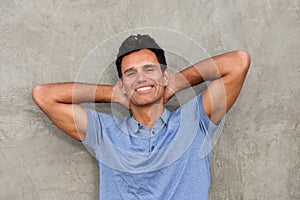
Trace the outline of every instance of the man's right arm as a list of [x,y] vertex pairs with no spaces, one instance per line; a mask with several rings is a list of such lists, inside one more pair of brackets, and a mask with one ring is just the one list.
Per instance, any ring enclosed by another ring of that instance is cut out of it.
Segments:
[[56,83],[54,84],[43,84],[35,86],[32,92],[32,96],[34,101],[47,116],[56,126],[69,135],[74,138],[80,141],[84,140],[86,135],[87,119],[87,115],[85,109],[78,103],[91,102],[117,102],[118,98],[120,101],[117,103],[126,104],[123,97],[121,96],[122,94],[117,86],[100,85],[77,83]]

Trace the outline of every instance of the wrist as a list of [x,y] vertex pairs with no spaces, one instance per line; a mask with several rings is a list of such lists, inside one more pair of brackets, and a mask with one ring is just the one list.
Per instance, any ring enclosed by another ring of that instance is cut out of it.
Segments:
[[172,89],[174,92],[175,93],[186,88],[190,86],[189,82],[188,81],[181,73],[178,73],[174,75],[174,77]]
[[112,86],[110,86],[111,88],[110,102],[119,103],[119,99],[121,99],[119,97],[118,86],[116,85]]

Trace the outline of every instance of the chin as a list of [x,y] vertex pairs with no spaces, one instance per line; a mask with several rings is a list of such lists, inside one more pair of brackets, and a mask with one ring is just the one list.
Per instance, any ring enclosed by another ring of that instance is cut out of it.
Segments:
[[144,100],[140,100],[132,101],[131,105],[137,107],[146,107],[151,106],[157,104],[163,104],[163,99],[153,100],[154,99],[149,100],[143,99]]

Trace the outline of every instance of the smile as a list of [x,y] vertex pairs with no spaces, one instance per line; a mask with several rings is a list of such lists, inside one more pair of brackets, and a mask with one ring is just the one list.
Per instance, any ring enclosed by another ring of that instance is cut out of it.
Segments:
[[137,92],[141,92],[151,90],[153,86],[143,86],[145,87],[140,87],[135,90]]

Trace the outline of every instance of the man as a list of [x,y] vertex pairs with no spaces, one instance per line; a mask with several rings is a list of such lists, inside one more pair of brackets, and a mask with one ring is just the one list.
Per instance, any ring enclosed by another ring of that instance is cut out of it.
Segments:
[[[163,51],[159,46],[150,36],[137,34],[129,37],[121,44],[116,62],[119,77],[118,84],[114,86],[97,85],[78,83],[65,83],[38,85],[33,89],[33,98],[36,103],[57,127],[72,137],[82,142],[94,152],[99,163],[100,171],[100,199],[158,199],[162,200],[171,199],[208,199],[210,153],[203,158],[199,157],[199,150],[205,138],[211,136],[220,121],[236,100],[241,89],[250,64],[250,58],[247,52],[240,50],[213,57],[197,63],[174,75],[169,72]],[[207,80],[211,81],[205,90],[176,110],[171,112],[164,108],[164,103],[178,91],[190,86],[198,84]],[[120,119],[110,115],[83,108],[78,104],[84,102],[117,102],[131,109],[132,116]]]

